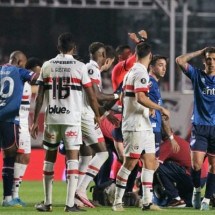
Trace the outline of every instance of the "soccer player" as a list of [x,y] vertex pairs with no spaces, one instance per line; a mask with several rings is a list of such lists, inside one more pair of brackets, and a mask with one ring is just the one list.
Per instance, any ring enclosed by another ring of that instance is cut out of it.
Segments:
[[[194,185],[193,202],[193,207],[197,209],[205,210],[209,210],[209,205],[210,199],[215,191],[215,108],[214,110],[215,104],[215,47],[209,47],[194,52],[185,54],[180,56],[176,58],[176,62],[181,68],[183,72],[192,82],[194,93],[194,105],[192,121],[193,126],[191,138],[191,149],[192,171],[192,176]],[[207,178],[206,188],[204,197],[201,203],[201,184],[200,180],[201,168],[206,154],[207,154],[209,163],[209,170]],[[190,60],[196,57],[200,57],[201,55],[203,58],[204,70],[195,68],[188,63]]]
[[44,198],[44,201],[35,205],[35,206],[38,211],[47,212],[52,211],[52,191],[54,172],[54,165],[57,155],[57,150],[61,140],[63,139],[65,145],[67,162],[67,191],[65,212],[73,212],[82,211],[74,203],[75,192],[77,187],[79,171],[78,168],[79,163],[78,161],[79,149],[82,142],[81,123],[82,105],[82,87],[83,87],[92,110],[95,114],[94,116],[97,123],[99,123],[100,118],[98,108],[98,104],[92,88],[92,84],[87,73],[87,68],[85,64],[73,58],[73,55],[76,50],[76,46],[72,34],[68,33],[63,33],[58,38],[58,49],[60,53],[55,58],[51,59],[43,64],[38,82],[39,86],[36,102],[33,123],[31,133],[32,137],[36,138],[38,131],[38,119],[40,110],[45,99],[46,103],[46,107],[45,128],[43,138],[43,146],[46,152],[43,168]]
[[[29,130],[29,125],[28,121],[30,106],[32,92],[36,94],[36,86],[32,86],[27,82],[25,82],[23,92],[21,104],[19,114],[20,119],[19,142],[19,147],[18,147],[16,159],[14,167],[14,174],[13,191],[12,195],[14,200],[18,202],[23,206],[27,205],[19,198],[19,190],[22,180],[23,177],[30,160],[31,146],[31,140]],[[34,72],[38,74],[39,75],[42,64],[42,63],[39,59],[35,58],[29,58],[25,66],[25,68]]]
[[[159,55],[153,55],[152,61],[150,62],[149,71],[150,81],[149,98],[154,102],[159,105],[163,105],[163,103],[158,83],[159,83],[159,80],[165,76],[166,72],[167,61],[166,57]],[[164,131],[168,136],[169,136],[171,144],[172,144],[173,152],[177,153],[179,150],[179,146],[175,140],[168,122],[166,122],[165,123],[163,118],[162,120],[161,112],[156,110],[155,111],[150,117],[150,119],[153,129],[153,131],[155,135],[155,141],[156,157],[159,157],[159,148],[161,140],[161,130],[163,121],[165,125],[164,127],[163,125]]]
[[116,48],[117,58],[118,62],[126,60],[132,55],[132,51],[130,46],[128,45],[120,45]]
[[[86,206],[93,207],[95,206],[88,200],[86,192],[87,188],[89,184],[95,177],[98,173],[101,167],[108,157],[108,153],[104,139],[103,135],[99,126],[94,123],[94,113],[89,105],[88,101],[84,96],[84,105],[82,115],[82,128],[84,145],[81,147],[79,171],[81,172],[79,179],[78,186],[76,194],[76,198],[83,202]],[[90,62],[86,64],[88,70],[88,74],[92,82],[93,88],[97,99],[99,103],[106,101],[113,101],[119,98],[119,94],[106,94],[101,91],[102,88],[101,83],[101,71],[106,70],[111,66],[114,60],[114,57],[110,58],[109,56],[106,56],[106,52],[105,45],[99,42],[93,42],[89,47],[90,58]],[[110,120],[114,119],[111,113],[106,111],[105,116]],[[92,158],[92,152],[96,155]]]
[[15,51],[10,54],[9,63],[0,67],[0,141],[3,154],[3,166],[2,170],[3,186],[3,199],[2,206],[17,206],[21,207],[21,204],[17,200],[12,198],[12,192],[14,173],[14,165],[18,147],[19,145],[19,111],[22,98],[24,84],[26,81],[33,82],[38,78],[38,74],[29,71],[24,69],[27,59],[24,53],[20,51]]
[[157,204],[161,206],[178,207],[180,208],[185,206],[190,207],[192,206],[192,199],[193,185],[191,175],[190,173],[191,165],[190,147],[188,142],[178,136],[173,135],[179,146],[179,151],[175,152],[172,147],[172,143],[168,135],[162,134],[163,138],[163,141],[160,146],[159,161],[159,166],[156,170],[154,175],[153,188],[155,194],[154,199]]
[[158,206],[152,204],[152,191],[151,193],[153,177],[156,164],[155,153],[155,141],[149,117],[149,108],[160,110],[168,119],[169,115],[169,111],[153,102],[147,96],[148,91],[149,77],[147,70],[152,57],[150,44],[141,41],[136,47],[136,51],[137,61],[124,78],[123,83],[123,113],[122,126],[123,138],[125,146],[124,152],[125,156],[124,162],[117,175],[115,198],[113,206],[113,211],[123,211],[122,199],[125,189],[128,177],[140,158],[144,165],[142,170],[141,177],[143,192],[143,205],[142,210],[160,210]]

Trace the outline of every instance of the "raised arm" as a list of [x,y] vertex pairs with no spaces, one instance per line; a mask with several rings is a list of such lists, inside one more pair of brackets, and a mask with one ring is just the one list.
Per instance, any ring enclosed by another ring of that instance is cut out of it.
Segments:
[[204,48],[204,49],[189,53],[185,54],[182,55],[177,57],[176,59],[176,63],[180,66],[182,70],[186,71],[188,67],[189,64],[188,63],[190,60],[196,57],[201,56],[204,52],[206,48]]

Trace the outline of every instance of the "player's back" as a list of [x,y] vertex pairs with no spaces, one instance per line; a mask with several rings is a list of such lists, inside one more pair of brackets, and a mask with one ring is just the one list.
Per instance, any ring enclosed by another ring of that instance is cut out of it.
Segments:
[[59,54],[57,57],[50,60],[44,63],[41,70],[42,71],[39,80],[44,82],[46,91],[45,98],[47,102],[46,119],[46,124],[61,124],[76,125],[80,124],[82,105],[82,86],[90,84],[90,80],[87,74],[87,70],[85,64],[75,59],[70,55]]
[[24,82],[31,79],[32,73],[31,73],[27,70],[11,65],[5,65],[1,67],[0,72],[0,121],[11,122],[19,123],[19,117],[18,119],[20,106],[23,90]]

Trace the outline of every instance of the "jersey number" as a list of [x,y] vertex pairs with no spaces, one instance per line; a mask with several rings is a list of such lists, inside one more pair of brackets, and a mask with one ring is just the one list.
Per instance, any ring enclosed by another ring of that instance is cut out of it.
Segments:
[[59,100],[60,99],[66,99],[70,94],[70,78],[68,77],[59,77],[61,78],[57,77],[59,78],[53,78],[53,99],[56,99],[58,95]]
[[[5,78],[1,79],[0,86],[0,96],[3,98],[7,98],[11,96],[14,90],[14,80],[10,77],[3,77]],[[7,91],[3,89],[8,88],[7,92],[3,92],[3,91]]]

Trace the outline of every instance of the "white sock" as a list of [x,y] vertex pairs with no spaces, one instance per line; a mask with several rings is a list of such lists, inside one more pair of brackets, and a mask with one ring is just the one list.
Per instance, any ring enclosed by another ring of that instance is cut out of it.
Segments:
[[74,206],[74,202],[75,192],[77,188],[78,180],[79,171],[78,168],[79,164],[78,160],[68,160],[67,163],[67,190],[66,205],[70,207],[72,207]]
[[22,180],[23,177],[25,173],[27,166],[26,164],[16,163],[15,161],[14,168],[14,175],[13,190],[12,194],[13,198],[19,198],[19,190]]
[[78,186],[78,188],[80,184],[81,184],[84,177],[86,173],[87,169],[88,166],[92,158],[92,156],[80,156],[79,159],[79,173]]
[[54,170],[54,163],[46,161],[44,161],[43,172],[43,178],[44,194],[44,204],[47,205],[52,204],[52,192],[53,186]]
[[88,166],[87,172],[86,173],[83,178],[81,183],[78,188],[78,191],[84,193],[85,193],[87,188],[89,184],[94,178],[98,173],[100,169],[100,168],[104,163],[107,160],[108,156],[108,152],[98,152],[100,153],[96,153],[94,157],[91,160]]
[[143,204],[148,204],[152,202],[152,195],[153,197],[152,188],[153,178],[154,170],[150,170],[148,169],[142,168],[141,177],[142,186],[143,194],[142,201],[143,199]]
[[131,172],[132,171],[130,171],[123,166],[122,165],[117,175],[116,180],[116,186],[115,195],[115,199],[113,204],[116,205],[114,204],[122,203],[122,199],[126,188],[128,178]]
[[210,203],[210,199],[204,197],[202,201],[203,202],[207,203],[208,205]]

